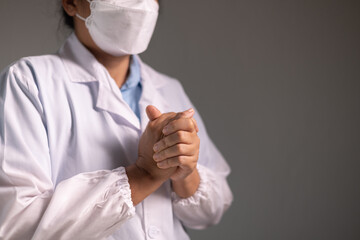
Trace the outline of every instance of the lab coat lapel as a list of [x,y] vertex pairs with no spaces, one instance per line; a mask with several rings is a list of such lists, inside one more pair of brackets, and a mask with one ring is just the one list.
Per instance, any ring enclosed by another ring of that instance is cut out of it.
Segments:
[[96,103],[96,107],[99,109],[115,114],[125,121],[124,122],[128,125],[137,129],[140,129],[140,124],[139,120],[128,105],[124,101],[121,96],[120,89],[119,90],[116,86],[118,92],[116,93],[106,87],[105,87],[103,83],[99,81],[99,86],[97,99]]
[[103,65],[99,63],[96,59],[79,41],[73,32],[64,45],[58,52],[61,57],[69,75],[70,81],[75,83],[82,84],[97,82],[98,91],[98,95],[94,96],[96,103],[96,108],[102,110],[118,115],[124,122],[126,124],[137,129],[140,129],[140,123],[137,117],[122,98],[120,90]]
[[161,86],[158,85],[156,77],[141,60],[137,55],[141,68],[142,83],[143,89],[141,97],[139,101],[139,105],[141,118],[141,131],[143,132],[146,128],[147,124],[149,120],[146,113],[146,108],[148,105],[152,105],[159,109],[162,113],[169,112],[169,106],[167,102],[161,94],[160,90]]

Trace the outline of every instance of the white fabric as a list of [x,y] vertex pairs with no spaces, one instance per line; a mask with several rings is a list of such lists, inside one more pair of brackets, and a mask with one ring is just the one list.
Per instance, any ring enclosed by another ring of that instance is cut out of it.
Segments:
[[135,1],[111,0],[99,0],[89,1],[91,13],[86,19],[78,14],[75,15],[82,20],[84,20],[91,36],[95,43],[104,51],[112,55],[117,56],[132,54],[138,54],[145,51],[151,39],[157,21],[159,6],[157,2],[153,0],[139,0]]
[[222,156],[208,136],[200,115],[196,112],[195,117],[199,126],[199,136],[201,141],[198,165],[201,181],[198,191],[191,198],[181,199],[172,193],[170,181],[165,182],[160,188],[135,207],[132,205],[130,188],[124,167],[134,162],[137,158],[138,141],[148,122],[145,109],[148,104],[154,105],[164,112],[185,110],[193,106],[178,81],[155,71],[138,58],[141,69],[143,92],[139,103],[140,107],[141,122],[122,98],[120,90],[107,71],[79,41],[73,33],[60,50],[58,54],[23,58],[6,69],[0,76],[0,239],[146,239],[183,240],[189,238],[181,225],[200,229],[217,223],[232,201],[232,194],[226,181],[230,169]]

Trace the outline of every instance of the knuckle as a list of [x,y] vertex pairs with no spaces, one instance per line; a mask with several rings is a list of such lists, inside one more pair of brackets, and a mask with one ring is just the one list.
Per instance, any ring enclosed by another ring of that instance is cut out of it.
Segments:
[[178,157],[176,158],[178,159],[176,159],[179,164],[182,165],[184,162],[183,158],[180,156]]
[[186,122],[189,124],[191,125],[189,126],[194,126],[194,123],[192,118],[186,118]]
[[155,125],[154,121],[152,121],[148,123],[148,128],[153,129],[154,129]]
[[182,141],[185,140],[185,135],[182,131],[178,131],[176,134],[178,140]]
[[182,144],[177,144],[176,147],[175,147],[177,152],[182,152],[183,150],[183,148]]
[[187,162],[186,161],[185,157],[181,156],[179,156],[177,160],[179,161],[177,162],[181,165],[183,165]]
[[194,127],[194,123],[192,119],[193,118],[187,118],[186,121],[187,119],[187,123],[190,127]]

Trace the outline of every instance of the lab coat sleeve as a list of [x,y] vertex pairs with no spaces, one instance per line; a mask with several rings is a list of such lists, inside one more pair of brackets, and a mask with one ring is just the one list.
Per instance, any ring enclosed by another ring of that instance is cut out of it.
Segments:
[[107,170],[84,173],[75,176],[61,182],[55,187],[51,179],[51,163],[48,145],[45,117],[36,83],[32,78],[23,76],[15,67],[11,67],[0,75],[0,227],[0,239],[102,239],[117,230],[122,223],[135,214],[135,209],[132,204],[130,189],[126,173],[123,167],[112,170]]
[[200,150],[197,168],[200,178],[200,183],[196,192],[191,196],[187,198],[181,198],[174,192],[172,192],[172,198],[174,211],[175,215],[179,218],[186,227],[194,229],[202,229],[215,224],[219,223],[224,213],[229,207],[233,200],[233,195],[227,182],[227,177],[230,173],[230,168],[222,155],[210,138],[207,133],[203,121],[195,108],[180,85],[179,87],[181,94],[182,102],[184,103],[183,110],[187,109],[191,107],[195,109],[195,113],[194,117],[198,124],[199,128],[198,134],[200,139]]

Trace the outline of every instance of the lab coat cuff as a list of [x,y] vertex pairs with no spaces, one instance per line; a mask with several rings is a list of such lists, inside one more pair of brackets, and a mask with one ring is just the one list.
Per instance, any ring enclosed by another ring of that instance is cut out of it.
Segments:
[[114,170],[115,171],[116,171],[119,177],[119,178],[113,185],[109,187],[105,194],[105,196],[112,196],[112,198],[117,199],[119,203],[123,202],[128,207],[121,206],[121,204],[119,205],[123,210],[127,209],[127,211],[125,214],[129,217],[135,215],[135,208],[132,201],[131,194],[130,183],[129,185],[128,179],[125,168],[124,167],[120,167]]
[[199,206],[202,200],[208,200],[209,196],[208,192],[211,187],[211,185],[215,184],[215,180],[212,175],[207,168],[203,166],[198,164],[197,167],[198,172],[200,177],[200,182],[197,191],[191,196],[187,198],[182,198],[178,196],[175,192],[172,192],[172,198],[173,204],[183,206]]

